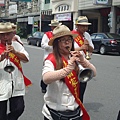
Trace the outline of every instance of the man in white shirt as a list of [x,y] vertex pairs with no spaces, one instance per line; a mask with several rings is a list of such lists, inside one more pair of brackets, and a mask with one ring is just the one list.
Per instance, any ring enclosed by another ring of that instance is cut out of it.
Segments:
[[[0,23],[0,120],[18,120],[18,119],[22,114],[24,111],[25,106],[24,101],[25,90],[26,80],[22,70],[21,62],[23,62],[25,63],[29,61],[29,55],[27,51],[25,50],[23,46],[16,41],[12,41],[13,36],[14,38],[13,29],[11,23]],[[8,99],[9,101],[9,113],[7,113],[8,109],[7,104],[8,106]],[[27,85],[30,85],[31,83],[29,80],[29,84],[27,80]]]
[[[86,57],[86,55],[93,52],[94,46],[92,42],[91,38],[88,32],[86,32],[88,29],[88,25],[91,25],[91,23],[89,23],[87,17],[85,16],[80,16],[76,19],[75,23],[76,27],[76,29],[71,32],[79,35],[74,39],[74,46],[76,51],[79,51],[83,53],[84,57]],[[83,103],[83,98],[87,84],[87,81],[86,83],[82,83],[81,81],[80,86],[80,98]],[[90,59],[90,56],[89,57]]]
[[[52,32],[56,26],[57,27],[59,25],[63,24],[58,22],[60,21],[56,20],[51,20],[51,23],[48,25],[51,27],[51,31],[46,32],[43,36],[41,44],[41,46],[44,50],[44,61],[50,52],[51,53],[53,49],[52,46],[49,46],[48,43],[51,37],[53,37],[53,33]],[[46,88],[47,86],[43,81],[42,79],[40,85],[41,83],[40,87],[41,86],[42,93],[45,93],[46,92]]]

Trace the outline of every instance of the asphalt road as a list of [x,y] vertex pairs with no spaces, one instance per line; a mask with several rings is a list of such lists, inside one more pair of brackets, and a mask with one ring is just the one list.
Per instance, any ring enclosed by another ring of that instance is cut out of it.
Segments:
[[[91,62],[96,66],[97,70],[97,76],[90,81],[88,82],[87,89],[85,94],[84,103],[85,107],[89,114],[91,118],[91,120],[117,120],[117,116],[118,112],[120,109],[120,57],[116,54],[101,55],[97,54],[93,54],[92,57]],[[41,112],[43,104],[43,95],[41,92],[39,85],[41,78],[42,66],[43,54],[43,50],[39,47],[25,45],[25,47],[29,53],[30,55],[30,62],[25,64],[23,64],[24,71],[26,76],[30,78],[33,83],[32,87],[27,88],[27,90],[25,98],[25,102],[26,106],[25,111],[19,120],[43,120],[43,116]]]

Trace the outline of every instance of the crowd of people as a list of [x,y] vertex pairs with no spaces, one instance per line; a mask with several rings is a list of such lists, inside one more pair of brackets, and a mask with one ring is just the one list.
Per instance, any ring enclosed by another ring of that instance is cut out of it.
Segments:
[[[94,65],[89,62],[86,58],[86,54],[87,52],[91,55],[93,51],[94,47],[90,36],[88,32],[86,32],[88,29],[88,25],[92,25],[88,21],[87,17],[85,16],[79,16],[76,20],[75,24],[76,28],[75,30],[71,31],[70,30],[67,26],[63,25],[56,20],[52,20],[50,25],[51,27],[51,31],[46,32],[42,40],[41,46],[44,50],[45,54],[44,55],[43,70],[42,75],[43,77],[41,81],[41,89],[44,94],[45,92],[44,98],[45,104],[44,104],[42,112],[44,116],[44,120],[59,120],[57,119],[64,120],[70,119],[79,120],[88,120],[90,119],[88,114],[86,110],[84,109],[83,104],[83,98],[85,91],[87,83],[87,82],[81,83],[83,82],[77,82],[79,81],[77,76],[80,70],[80,69],[76,63],[76,61],[80,63],[85,69],[85,67],[89,68],[93,70],[94,76],[96,76],[96,69]],[[70,83],[76,84],[75,88],[72,84],[68,84]],[[56,90],[56,93],[52,92]],[[75,89],[77,87],[76,91],[74,91]],[[77,93],[76,97],[75,93]]]
[[[87,84],[87,82],[83,83],[79,81],[78,74],[82,69],[78,67],[78,63],[85,68],[90,68],[93,72],[93,77],[97,76],[96,75],[96,69],[94,65],[86,58],[86,54],[91,55],[93,51],[94,47],[89,34],[87,31],[88,29],[88,25],[92,25],[88,21],[87,16],[79,16],[75,22],[76,29],[72,30],[72,31],[65,25],[56,20],[51,20],[51,23],[49,25],[52,30],[45,33],[42,39],[41,46],[44,50],[44,52],[42,78],[40,81],[40,85],[41,89],[44,94],[44,105],[42,111],[44,116],[44,120],[90,120],[90,117],[85,108],[83,102],[84,95]],[[21,62],[25,63],[29,61],[29,54],[25,49],[23,44],[18,35],[16,35],[17,26],[15,24],[8,22],[5,23],[1,22],[0,25],[0,120],[17,120],[21,116],[24,111],[25,106],[24,99],[25,91],[25,87],[32,84],[30,80],[25,76],[22,69]],[[11,112],[7,113],[8,106],[7,102],[10,101],[9,107],[10,111]],[[9,66],[6,73],[5,66]],[[11,63],[8,65],[8,61]],[[11,71],[11,67],[13,68]]]
[[[68,120],[72,119],[79,120],[89,120],[89,116],[84,108],[82,103],[80,100],[80,86],[78,78],[78,74],[79,70],[78,65],[75,63],[78,62],[85,68],[89,68],[93,70],[94,74],[95,77],[96,75],[96,70],[95,66],[88,61],[83,55],[80,51],[75,51],[74,44],[74,40],[77,36],[77,34],[73,34],[68,27],[64,25],[61,25],[56,27],[53,31],[53,36],[48,43],[48,45],[53,46],[53,52],[48,55],[44,62],[43,73],[42,72],[43,77],[43,81],[48,85],[47,90],[44,96],[44,99],[45,103],[43,107],[42,113],[44,114],[44,120],[58,120],[60,117],[60,120]],[[52,92],[55,91],[57,92]]]

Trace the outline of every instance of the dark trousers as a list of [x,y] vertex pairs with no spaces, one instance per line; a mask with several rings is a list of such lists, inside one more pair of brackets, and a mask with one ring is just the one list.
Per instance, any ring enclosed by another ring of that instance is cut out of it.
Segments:
[[87,83],[87,82],[84,83],[80,82],[80,99],[83,104],[83,102],[84,94],[86,89]]
[[47,119],[44,115],[44,120],[50,120],[48,119]]
[[[50,120],[48,119],[47,119],[44,115],[44,120]],[[79,119],[82,120],[82,119],[83,118]]]
[[7,99],[6,101],[0,101],[0,120],[18,120],[18,119],[21,115],[23,112],[25,107],[24,102],[23,96],[16,96],[18,97],[13,97],[9,99],[9,108],[10,110],[8,111],[10,111],[7,115],[7,101],[8,103]]
[[[47,119],[44,115],[44,120],[50,120],[48,119]],[[79,119],[82,120],[82,119],[83,118]]]
[[46,90],[47,85],[43,82],[43,81],[42,79],[40,85],[42,90]]

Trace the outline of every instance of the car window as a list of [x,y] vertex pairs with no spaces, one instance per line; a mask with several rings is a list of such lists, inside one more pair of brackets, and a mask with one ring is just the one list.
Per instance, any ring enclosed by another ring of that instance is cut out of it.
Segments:
[[96,36],[96,39],[103,39],[104,37],[104,36],[99,34],[99,35]]
[[91,35],[91,39],[95,39],[95,36],[97,35],[93,34]]
[[37,37],[40,36],[40,33],[38,32],[37,31],[35,36]]
[[44,34],[44,32],[41,32],[41,36],[45,35]]
[[37,35],[36,34],[36,33],[37,32],[33,33],[33,36]]

